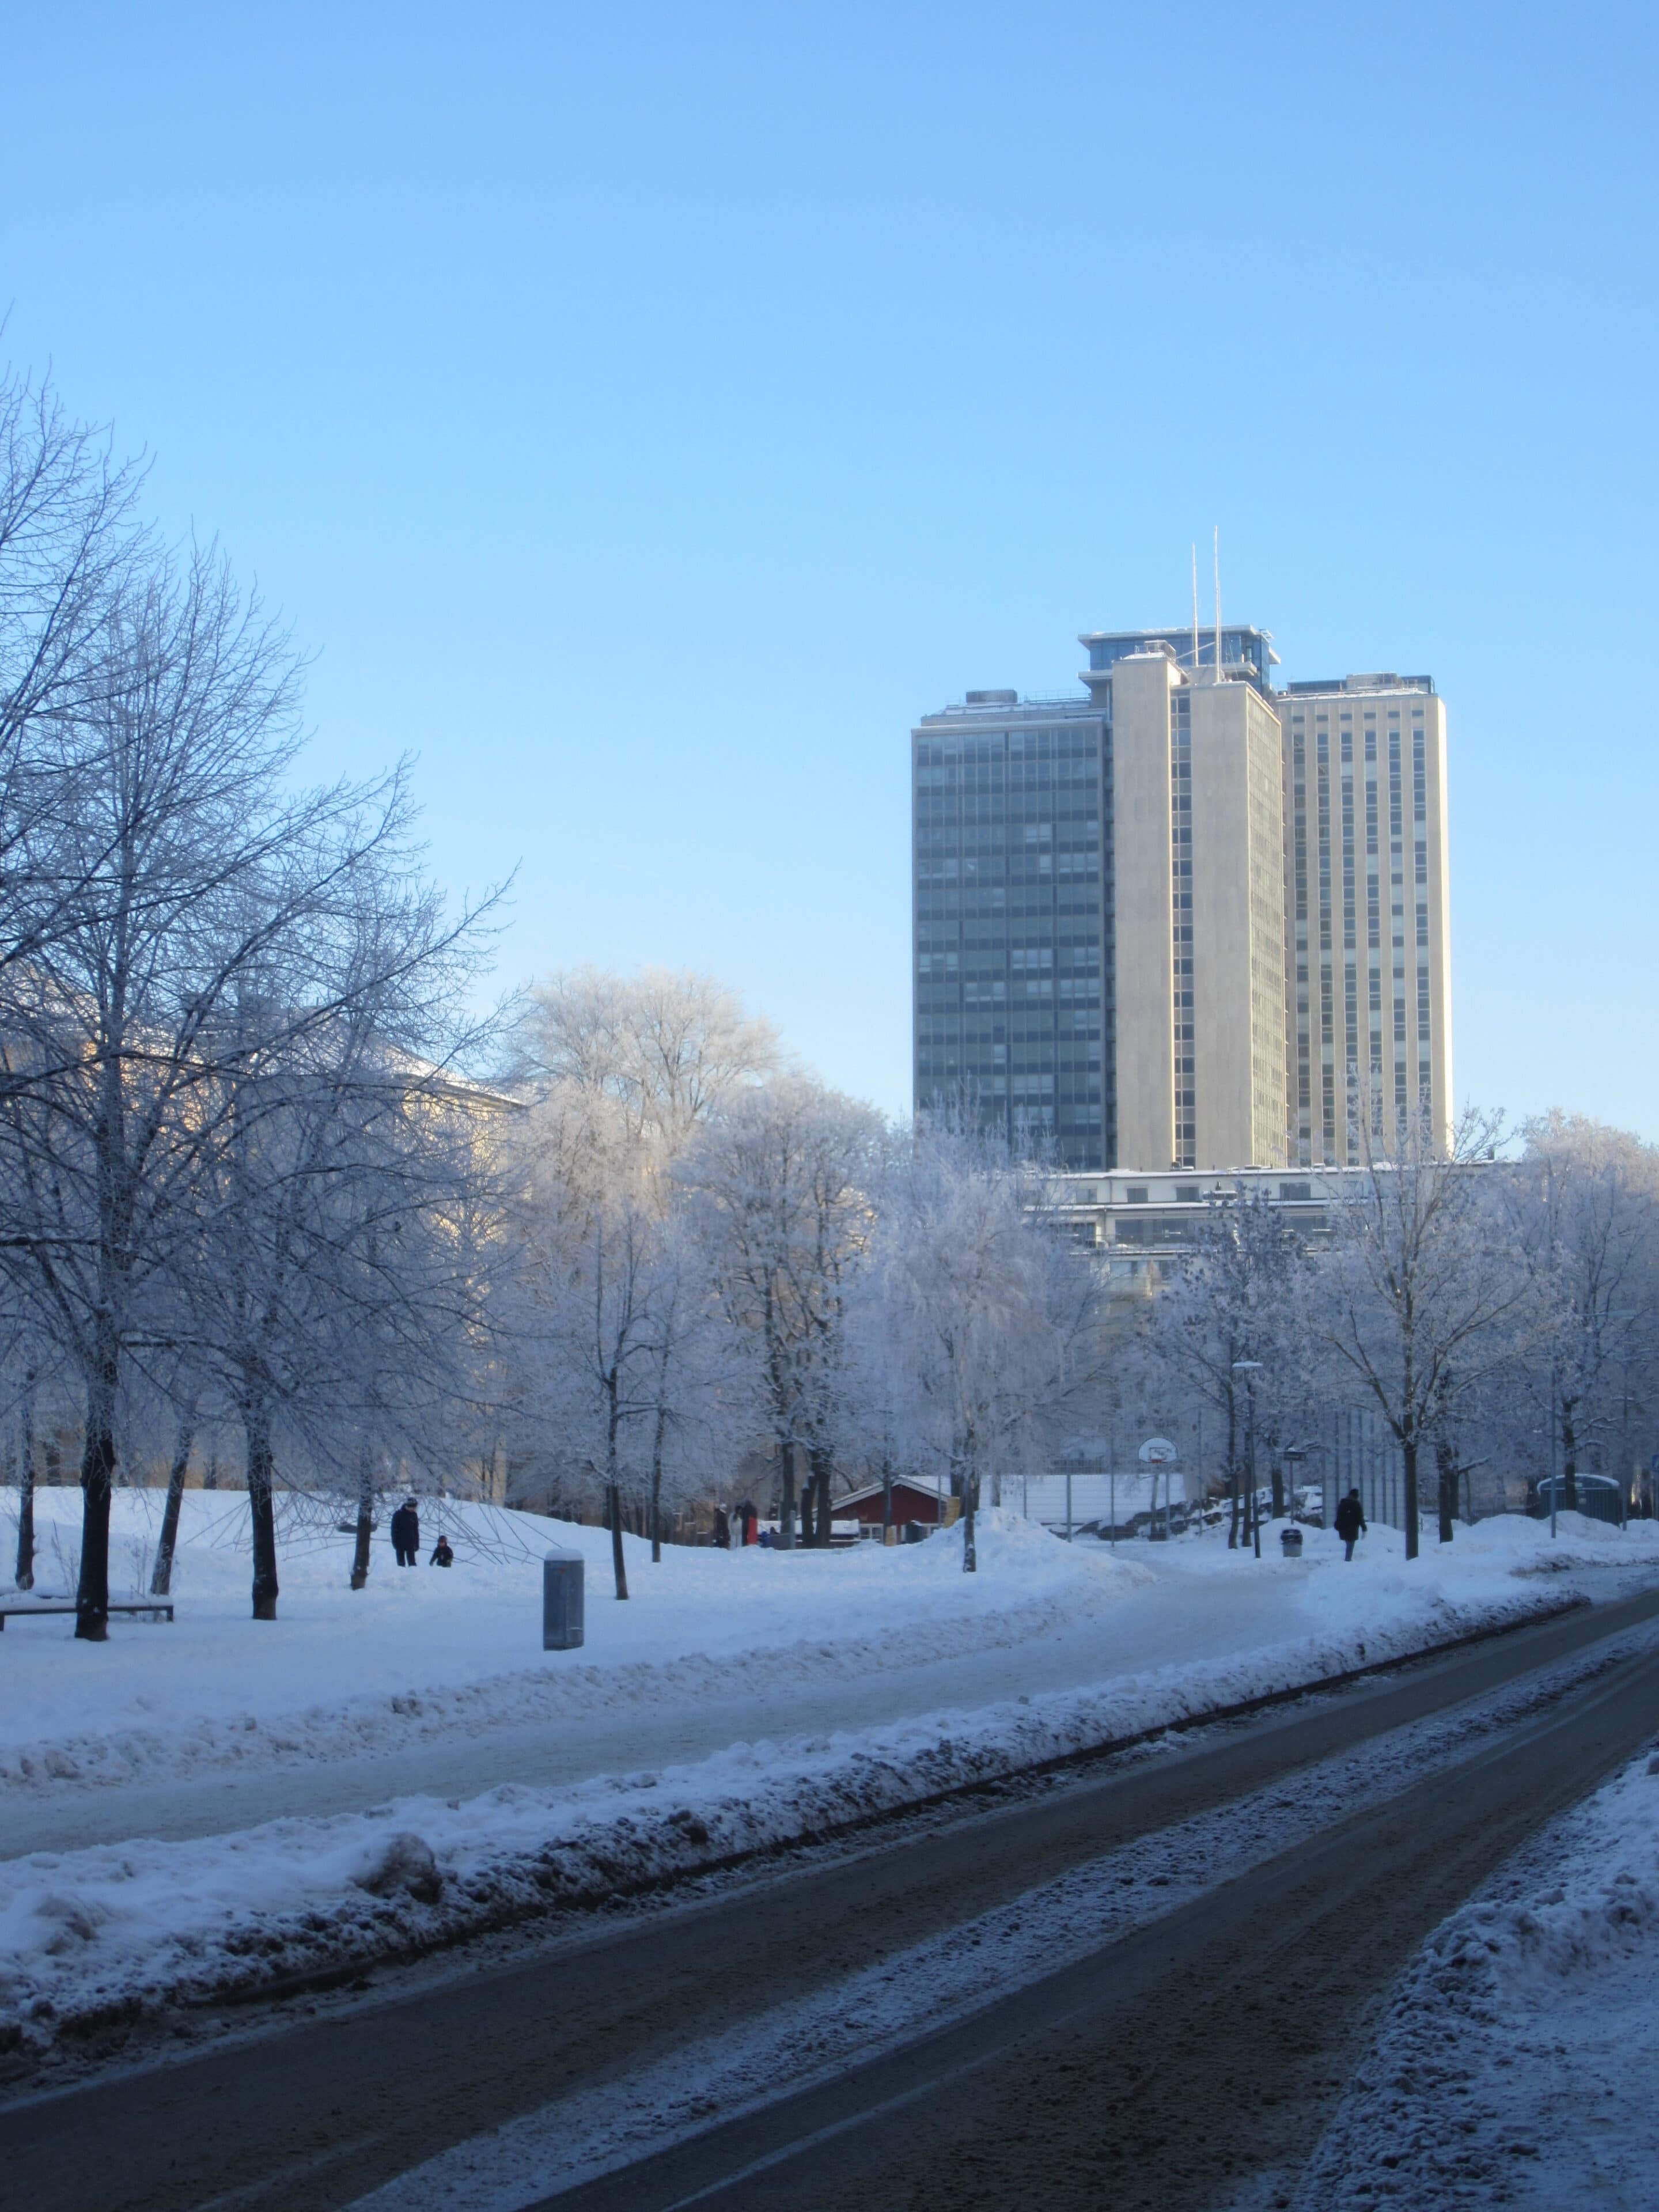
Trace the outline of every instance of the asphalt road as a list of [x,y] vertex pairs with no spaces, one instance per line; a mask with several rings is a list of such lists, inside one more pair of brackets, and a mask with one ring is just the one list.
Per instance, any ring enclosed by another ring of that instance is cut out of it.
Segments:
[[[501,2122],[629,2071],[1017,1898],[1055,1875],[1392,1729],[1494,1690],[1659,1613],[1659,1591],[1552,1622],[1207,1741],[1168,1760],[1097,1772],[850,1857],[800,1856],[789,1870],[679,1910],[628,1917],[598,1933],[521,1948],[510,1961],[274,2023],[271,2033],[0,2112],[0,2164],[9,2202],[48,2212],[325,2212]],[[1659,1656],[1627,1661],[1441,1772],[939,2034],[601,2180],[544,2200],[562,2212],[668,2212],[671,2207],[988,2212],[1022,2207],[1214,2208],[1251,2172],[1293,2167],[1342,2082],[1361,2009],[1433,1926],[1521,1842],[1659,1729]]]

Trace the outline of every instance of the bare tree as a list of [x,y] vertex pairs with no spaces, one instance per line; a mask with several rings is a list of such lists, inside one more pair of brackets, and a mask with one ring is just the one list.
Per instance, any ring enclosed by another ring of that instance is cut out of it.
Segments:
[[12,968],[24,968],[68,926],[79,925],[100,855],[97,845],[67,850],[49,832],[82,804],[84,770],[76,736],[95,693],[109,621],[146,543],[134,514],[142,472],[112,462],[100,434],[66,418],[51,386],[9,370],[0,373],[0,998]]
[[623,1549],[623,1462],[629,1437],[655,1415],[665,1389],[663,1302],[675,1288],[665,1245],[665,1224],[642,1171],[640,1146],[631,1136],[617,1149],[599,1141],[586,1100],[556,1094],[532,1109],[514,1146],[520,1201],[516,1216],[518,1262],[507,1329],[517,1353],[520,1413],[544,1437],[556,1432],[563,1455],[580,1462],[601,1486],[612,1549],[616,1596],[629,1595]]
[[732,1096],[719,1119],[709,1121],[678,1170],[726,1316],[753,1375],[755,1393],[781,1465],[781,1544],[794,1546],[796,1455],[806,1455],[819,1507],[814,1533],[829,1541],[830,1465],[848,1282],[868,1247],[872,1219],[871,1194],[879,1175],[884,1127],[873,1110],[801,1078],[787,1077]]
[[1140,1348],[1165,1380],[1191,1392],[1218,1415],[1224,1437],[1230,1504],[1229,1547],[1256,1539],[1256,1469],[1246,1467],[1246,1445],[1266,1441],[1271,1449],[1286,1443],[1310,1395],[1300,1311],[1304,1255],[1296,1232],[1261,1191],[1212,1200],[1195,1231],[1192,1250],[1146,1314]]
[[215,1139],[198,1176],[198,1224],[186,1286],[195,1368],[210,1375],[243,1431],[254,1540],[253,1617],[274,1619],[278,1595],[274,1507],[279,1437],[301,1451],[327,1484],[350,1495],[359,1519],[351,1586],[364,1587],[375,1466],[383,1455],[429,1467],[455,1450],[456,1413],[477,1401],[477,1369],[488,1327],[483,1251],[496,1216],[490,1148],[481,1130],[507,1103],[459,1077],[453,1060],[480,1045],[482,1029],[460,1018],[457,1002],[477,959],[478,915],[447,922],[435,894],[410,874],[401,806],[335,879],[331,917],[315,917],[302,938],[304,971],[283,975],[268,963],[260,988],[227,1007],[208,1038],[216,1070],[209,1118]]
[[1659,1361],[1659,1152],[1629,1133],[1557,1111],[1524,1125],[1525,1152],[1510,1179],[1516,1230],[1537,1297],[1552,1310],[1552,1325],[1525,1366],[1552,1449],[1559,1443],[1563,1498],[1568,1510],[1577,1510],[1580,1464],[1587,1451],[1604,1457],[1611,1443],[1628,1444],[1626,1414],[1633,1391],[1645,1400]]
[[964,1520],[964,1571],[976,1570],[975,1522],[987,1468],[999,1504],[1002,1478],[1102,1376],[1105,1353],[1103,1283],[1094,1263],[1047,1219],[1043,1178],[1031,1164],[1015,1158],[999,1138],[947,1120],[920,1124],[899,1152],[887,1179],[876,1248],[875,1282],[887,1337],[902,1364],[914,1441],[944,1466]]
[[[297,973],[371,860],[395,842],[407,812],[399,781],[295,796],[287,786],[298,744],[299,665],[285,635],[239,594],[223,562],[199,551],[134,580],[109,618],[82,703],[54,728],[76,776],[74,807],[36,827],[28,848],[33,874],[82,887],[74,908],[14,971],[8,1029],[0,1049],[0,1170],[10,1231],[4,1249],[84,1390],[83,1524],[76,1634],[96,1641],[106,1635],[109,1510],[116,1452],[114,1413],[126,1363],[155,1340],[157,1300],[200,1237],[202,1179],[246,1089],[237,1078],[289,1053],[331,1016],[329,1006],[270,992],[271,972]],[[257,1499],[264,1477],[256,1457],[249,1483]]]
[[625,976],[589,967],[554,975],[532,990],[520,1044],[525,1073],[538,1091],[587,1102],[598,1124],[591,1133],[636,1152],[658,1173],[680,1156],[696,1130],[746,1087],[778,1069],[781,1057],[776,1035],[769,1022],[747,1015],[736,994],[712,976],[648,967]]
[[1420,1117],[1401,1132],[1397,1158],[1384,1160],[1372,1152],[1361,1120],[1362,1171],[1352,1191],[1332,1208],[1334,1241],[1314,1288],[1312,1329],[1350,1384],[1386,1421],[1402,1456],[1406,1556],[1418,1557],[1421,1455],[1460,1401],[1516,1352],[1517,1345],[1537,1324],[1528,1317],[1532,1292],[1497,1182],[1489,1182],[1483,1165],[1493,1156],[1500,1130],[1497,1117],[1469,1110],[1458,1121],[1449,1151],[1438,1151]]

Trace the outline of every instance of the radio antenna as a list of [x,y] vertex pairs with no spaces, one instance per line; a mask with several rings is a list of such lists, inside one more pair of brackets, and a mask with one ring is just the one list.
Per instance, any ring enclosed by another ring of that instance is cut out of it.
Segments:
[[1218,685],[1223,680],[1223,643],[1218,524],[1214,529],[1215,659],[1214,680]]
[[1196,549],[1194,541],[1191,547],[1192,562],[1192,656],[1193,682],[1197,682],[1200,665],[1200,628],[1198,582],[1196,565]]

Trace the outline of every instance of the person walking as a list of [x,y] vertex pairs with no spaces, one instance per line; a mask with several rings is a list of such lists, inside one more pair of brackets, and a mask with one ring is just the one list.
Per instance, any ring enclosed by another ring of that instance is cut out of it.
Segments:
[[1345,1560],[1352,1561],[1356,1540],[1367,1529],[1359,1489],[1356,1486],[1337,1504],[1335,1514],[1335,1532],[1345,1543]]
[[411,1497],[392,1514],[390,1532],[398,1565],[415,1566],[418,1565],[418,1553],[421,1541],[418,1513],[416,1500]]

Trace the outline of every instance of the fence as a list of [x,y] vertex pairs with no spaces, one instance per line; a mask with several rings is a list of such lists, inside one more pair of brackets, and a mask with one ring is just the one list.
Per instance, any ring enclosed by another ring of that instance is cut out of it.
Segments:
[[1333,1414],[1329,1445],[1317,1455],[1317,1476],[1322,1496],[1322,1515],[1326,1528],[1334,1527],[1336,1501],[1358,1486],[1366,1522],[1402,1529],[1405,1524],[1403,1462],[1397,1444],[1380,1415],[1363,1409]]

